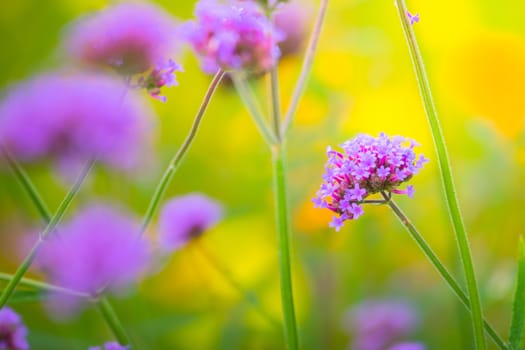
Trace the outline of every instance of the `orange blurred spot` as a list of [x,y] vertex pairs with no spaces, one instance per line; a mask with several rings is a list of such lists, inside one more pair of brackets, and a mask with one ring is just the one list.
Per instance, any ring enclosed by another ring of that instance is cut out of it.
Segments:
[[309,197],[299,208],[296,212],[294,219],[294,224],[298,231],[299,232],[310,234],[327,228],[329,223],[334,215],[330,210],[326,209],[318,208],[314,208],[313,204]]

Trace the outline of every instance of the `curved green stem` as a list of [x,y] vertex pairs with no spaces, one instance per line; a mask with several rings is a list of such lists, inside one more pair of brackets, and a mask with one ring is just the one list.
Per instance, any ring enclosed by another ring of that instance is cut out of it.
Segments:
[[213,78],[192,124],[189,134],[186,137],[182,145],[170,162],[168,167],[164,173],[151,199],[143,221],[140,236],[142,236],[151,221],[163,195],[165,192],[174,175],[188,151],[194,140],[203,117],[212,97],[225,73],[224,71],[219,70]]
[[273,148],[274,191],[277,221],[279,254],[279,262],[281,289],[281,298],[284,317],[285,338],[288,350],[296,350],[299,346],[296,321],[292,283],[290,231],[288,202],[287,195],[286,164],[284,147],[282,144]]
[[[91,300],[92,296],[86,293],[76,291],[71,289],[58,286],[50,284],[40,281],[29,278],[22,278],[19,282],[19,286],[34,288],[45,291],[63,294],[86,299]],[[0,281],[7,282],[11,281],[14,275],[4,273],[0,273]]]
[[38,191],[25,171],[20,165],[10,154],[7,149],[3,146],[1,146],[0,149],[7,161],[15,176],[18,180],[29,196],[31,200],[35,206],[38,212],[46,224],[50,221],[52,217],[51,213]]
[[306,86],[306,81],[311,71],[320,36],[327,10],[328,4],[328,0],[321,0],[320,8],[316,20],[313,31],[311,35],[298,80],[294,89],[291,101],[286,113],[281,130],[281,135],[283,139],[289,129],[293,120],[297,108]]
[[106,322],[110,328],[116,339],[120,345],[126,346],[131,344],[130,338],[117,315],[109,301],[106,297],[101,297],[97,303],[97,305],[103,316]]
[[74,184],[60,204],[56,212],[51,219],[43,232],[42,232],[30,251],[21,264],[17,269],[12,278],[7,285],[0,296],[0,308],[2,308],[7,302],[18,284],[29,268],[38,253],[41,246],[49,234],[53,232],[63,216],[65,212],[78,192],[82,184],[86,178],[94,164],[94,159],[86,165],[77,178]]
[[[428,259],[448,285],[467,309],[472,312],[472,310],[469,298],[445,266],[433,251],[429,245],[422,236],[417,229],[403,212],[396,204],[386,193],[382,193],[385,203],[389,206],[400,221],[423,252]],[[499,349],[506,350],[508,349],[504,341],[499,336],[492,326],[487,321],[483,319],[483,326],[486,332],[498,347]]]
[[483,319],[481,303],[478,287],[475,274],[473,261],[466,230],[461,213],[458,198],[456,192],[448,154],[443,133],[433,99],[428,79],[426,73],[421,53],[419,49],[415,35],[407,15],[408,11],[404,0],[396,0],[397,9],[408,45],[425,110],[432,134],[436,150],[449,213],[453,224],[467,285],[468,294],[471,302],[473,330],[477,349],[486,349],[485,340],[483,330]]

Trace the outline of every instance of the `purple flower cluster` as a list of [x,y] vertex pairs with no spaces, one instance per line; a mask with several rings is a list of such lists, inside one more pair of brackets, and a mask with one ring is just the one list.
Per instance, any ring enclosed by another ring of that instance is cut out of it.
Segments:
[[[53,235],[45,244],[40,254],[37,258],[37,265],[45,271],[49,276],[50,281],[54,284],[96,296],[102,289],[107,287],[111,290],[115,291],[119,290],[133,282],[146,265],[148,257],[148,247],[145,241],[137,238],[139,227],[134,219],[121,211],[105,205],[93,205],[83,210],[75,217],[58,228],[58,234]],[[66,315],[77,309],[82,301],[75,299],[66,299],[63,295],[57,296],[52,301],[53,310]]]
[[128,346],[123,346],[116,342],[108,342],[102,347],[99,346],[91,347],[87,350],[128,350],[131,348]]
[[195,13],[197,20],[188,22],[185,28],[188,39],[196,53],[201,57],[203,69],[208,73],[215,73],[219,68],[225,70],[244,70],[259,73],[269,70],[277,61],[280,55],[278,43],[283,37],[268,19],[257,3],[249,1],[229,0],[224,1],[216,0],[202,0],[197,3]]
[[129,77],[138,74],[143,74],[133,86],[144,88],[154,97],[164,101],[165,97],[160,97],[160,88],[164,86],[170,87],[176,84],[174,72],[181,70],[181,66],[175,63],[171,58],[178,45],[177,40],[180,36],[179,28],[173,18],[161,9],[151,4],[134,2],[115,5],[95,14],[85,17],[73,25],[66,39],[66,46],[72,57],[80,61],[95,65],[111,67],[124,76]]
[[311,6],[303,0],[291,0],[291,1],[284,3],[275,11],[274,18],[275,25],[278,30],[283,33],[284,39],[278,44],[281,51],[282,57],[297,54],[303,46],[308,33],[310,23],[313,13]]
[[418,322],[416,314],[411,305],[401,301],[389,300],[369,300],[351,309],[347,315],[346,322],[346,327],[353,335],[352,349],[359,350],[383,350],[388,349],[402,339],[410,335],[415,329]]
[[29,345],[26,339],[27,335],[27,329],[23,323],[21,317],[14,311],[10,308],[5,306],[0,309],[0,350],[29,350]]
[[414,140],[399,136],[390,137],[382,133],[377,137],[361,134],[341,145],[343,153],[336,151],[329,147],[327,151],[328,159],[325,168],[324,181],[313,201],[316,207],[329,209],[339,215],[335,217],[329,225],[339,231],[346,220],[355,220],[363,214],[362,204],[369,195],[381,192],[391,192],[399,194],[406,194],[411,198],[414,194],[413,186],[407,186],[406,190],[399,190],[398,186],[407,181],[421,169],[428,159],[421,155],[417,158],[413,149],[417,144]]
[[399,343],[392,346],[387,349],[389,350],[425,350],[426,348],[423,344],[416,342],[402,342],[404,343]]
[[95,158],[117,168],[128,168],[135,164],[147,138],[149,112],[136,98],[126,97],[129,93],[127,87],[121,82],[108,77],[95,74],[80,74],[68,75],[55,73],[40,76],[14,88],[0,105],[0,143],[7,147],[16,157],[23,161],[31,161],[50,157],[62,163],[77,163],[91,158]]
[[159,225],[160,243],[164,249],[170,251],[180,248],[186,244],[192,239],[197,237],[217,223],[222,218],[222,208],[219,203],[202,194],[196,193],[173,198],[166,203],[161,212],[159,220]]

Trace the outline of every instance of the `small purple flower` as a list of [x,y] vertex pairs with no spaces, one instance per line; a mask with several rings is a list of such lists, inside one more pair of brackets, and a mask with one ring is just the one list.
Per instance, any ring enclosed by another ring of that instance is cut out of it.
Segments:
[[423,156],[417,158],[413,149],[416,144],[413,140],[401,136],[389,137],[382,133],[377,137],[361,134],[341,145],[343,153],[336,151],[329,147],[327,151],[328,160],[325,166],[325,173],[323,177],[323,182],[313,201],[316,207],[329,209],[339,215],[339,219],[335,216],[331,226],[339,230],[342,226],[344,220],[355,220],[363,214],[363,209],[361,205],[369,195],[381,192],[405,194],[412,198],[414,194],[414,186],[407,186],[406,190],[401,190],[397,187],[412,178],[428,159]]
[[[37,266],[48,274],[50,281],[54,284],[96,296],[101,290],[106,288],[111,291],[119,291],[136,280],[145,267],[148,259],[148,246],[144,240],[138,238],[139,226],[135,220],[127,214],[109,206],[99,204],[85,208],[71,220],[61,225],[55,234],[46,242],[37,258]],[[51,297],[51,307],[53,311],[66,316],[77,310],[81,306],[82,300],[65,298],[62,294]]]
[[180,32],[174,19],[162,9],[154,5],[146,3],[129,2],[117,4],[97,13],[86,16],[72,25],[66,39],[66,47],[74,59],[94,65],[111,67],[124,76],[130,78],[138,74],[142,74],[132,86],[144,88],[154,97],[163,100],[165,98],[159,98],[160,88],[164,86],[172,86],[175,78],[174,72],[182,70],[180,65],[174,63],[171,56],[176,49]]
[[415,312],[411,305],[401,301],[391,300],[370,300],[356,306],[349,311],[345,317],[345,327],[353,336],[353,343],[351,349],[360,350],[383,350],[390,345],[409,335],[415,330],[418,320]]
[[278,60],[280,53],[277,43],[281,40],[282,36],[268,19],[257,3],[249,1],[229,0],[202,0],[197,3],[195,11],[196,21],[188,22],[185,28],[188,39],[194,50],[202,60],[203,70],[208,73],[215,73],[219,68],[227,71],[236,70],[244,70],[257,73],[269,70]]
[[387,349],[388,350],[426,350],[426,348],[423,344],[414,342],[405,342],[403,343],[399,343],[392,346]]
[[11,90],[0,104],[0,142],[22,161],[33,161],[45,158],[53,158],[63,164],[83,162],[94,157],[112,167],[127,168],[135,165],[147,140],[150,112],[131,94],[123,83],[109,77],[96,74],[78,74],[68,75],[57,73],[40,76]]
[[414,23],[418,23],[420,20],[419,12],[413,15],[408,11],[407,10],[407,15],[410,21],[410,24],[413,25]]
[[190,240],[199,236],[212,227],[222,218],[222,208],[219,203],[202,194],[195,193],[173,198],[167,202],[160,213],[159,224],[160,243],[164,249],[169,251],[178,249],[187,244]]
[[123,346],[118,343],[118,342],[108,342],[102,347],[99,346],[91,347],[87,350],[129,350],[132,348],[129,346]]
[[26,339],[27,335],[27,329],[23,323],[21,317],[17,313],[7,306],[0,309],[0,350],[29,350],[29,345]]

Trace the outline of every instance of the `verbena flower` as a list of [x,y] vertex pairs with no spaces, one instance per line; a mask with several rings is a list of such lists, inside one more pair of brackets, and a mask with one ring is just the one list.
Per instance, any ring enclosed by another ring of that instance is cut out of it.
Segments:
[[399,136],[390,137],[382,133],[377,137],[361,134],[341,145],[343,152],[339,152],[329,147],[327,151],[328,160],[325,167],[324,181],[313,201],[316,207],[329,209],[337,214],[329,225],[339,231],[346,220],[355,220],[363,214],[362,204],[368,196],[381,192],[390,192],[407,195],[412,198],[414,194],[413,186],[409,186],[404,190],[397,189],[401,184],[411,179],[423,166],[429,160],[422,155],[417,157],[413,149],[417,144],[414,140]]
[[264,14],[259,5],[254,2],[233,0],[226,1],[214,0],[201,0],[196,5],[195,14],[197,19],[186,24],[185,29],[187,37],[196,53],[202,60],[202,68],[208,73],[214,73],[220,68],[227,71],[234,70],[244,70],[252,72],[263,72],[269,70],[277,61],[280,55],[277,43],[281,40],[282,36]]
[[399,343],[392,346],[387,349],[389,350],[425,350],[426,348],[423,344],[414,342],[405,342],[403,343]]
[[0,350],[29,350],[29,345],[26,339],[27,335],[27,329],[23,323],[21,317],[17,313],[7,306],[0,309]]
[[164,101],[165,97],[160,96],[160,87],[176,85],[174,72],[181,70],[181,66],[175,63],[172,58],[177,46],[180,35],[179,29],[174,19],[159,7],[146,3],[130,2],[111,6],[100,12],[86,16],[72,25],[66,39],[66,48],[75,59],[94,65],[111,67],[124,76],[130,78],[138,74],[142,75],[132,85],[146,89],[154,97]]
[[303,46],[307,37],[313,12],[310,4],[303,0],[291,0],[291,1],[284,3],[275,11],[274,18],[275,26],[283,35],[283,40],[278,43],[282,57],[297,54]]
[[180,248],[189,242],[190,240],[199,236],[212,227],[222,218],[222,208],[219,203],[202,194],[196,193],[173,198],[166,203],[160,213],[159,224],[160,243],[165,250],[174,250]]
[[91,347],[87,350],[129,350],[130,348],[130,346],[123,346],[116,342],[108,342],[102,347],[99,346]]
[[419,12],[413,15],[408,11],[407,12],[407,16],[409,19],[411,25],[412,25],[419,22],[420,20]]
[[[69,221],[59,226],[57,233],[46,241],[37,260],[37,265],[48,274],[50,281],[54,284],[96,296],[101,290],[106,288],[111,291],[118,291],[129,285],[138,278],[139,274],[145,267],[148,257],[146,241],[138,238],[139,227],[136,221],[126,213],[106,205],[98,204],[85,208]],[[82,301],[77,299],[58,296],[51,298],[53,310],[66,315],[75,311],[81,306]]]
[[127,169],[136,163],[147,139],[149,124],[148,117],[150,113],[127,89],[122,82],[105,76],[94,74],[81,74],[67,75],[56,73],[40,76],[28,82],[22,83],[11,90],[0,104],[0,143],[7,147],[16,157],[23,161],[33,161],[45,158],[52,158],[60,162],[83,161],[94,157],[110,166]]
[[390,300],[370,300],[362,303],[350,310],[346,317],[346,326],[353,336],[352,349],[359,350],[383,350],[394,344],[400,340],[410,335],[415,329],[418,323],[417,316],[412,306],[402,301]]

